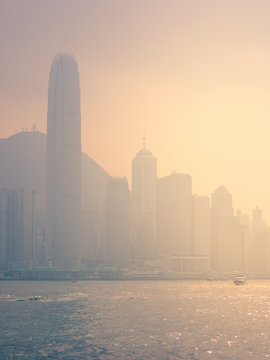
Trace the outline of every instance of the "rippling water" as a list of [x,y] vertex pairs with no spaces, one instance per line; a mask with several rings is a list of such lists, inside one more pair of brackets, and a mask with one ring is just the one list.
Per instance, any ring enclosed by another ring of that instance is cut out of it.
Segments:
[[55,282],[30,282],[0,281],[0,359],[217,359],[264,359],[270,357],[270,282],[251,281],[245,286],[236,286],[229,282],[197,282],[121,281]]

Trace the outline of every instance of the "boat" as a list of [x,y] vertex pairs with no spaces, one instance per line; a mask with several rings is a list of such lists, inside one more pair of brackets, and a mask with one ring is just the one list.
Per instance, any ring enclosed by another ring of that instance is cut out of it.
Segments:
[[246,279],[244,275],[238,275],[237,277],[236,275],[233,281],[235,285],[241,285],[246,284]]

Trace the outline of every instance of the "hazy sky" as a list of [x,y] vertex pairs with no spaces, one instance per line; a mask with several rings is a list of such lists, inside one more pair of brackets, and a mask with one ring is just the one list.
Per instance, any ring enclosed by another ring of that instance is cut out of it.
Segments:
[[257,204],[262,208],[265,219],[270,223],[270,0],[263,0],[98,0],[0,0],[0,138],[7,137],[25,127],[30,129],[35,122],[38,130],[46,131],[47,96],[49,67],[57,52],[73,52],[79,66],[81,87],[82,138],[83,150],[111,174],[131,177],[131,159],[142,146],[142,136],[146,135],[147,146],[158,159],[158,176],[165,176],[172,171],[187,172],[193,176],[193,192],[209,196],[222,183],[233,195],[234,207],[250,213]]

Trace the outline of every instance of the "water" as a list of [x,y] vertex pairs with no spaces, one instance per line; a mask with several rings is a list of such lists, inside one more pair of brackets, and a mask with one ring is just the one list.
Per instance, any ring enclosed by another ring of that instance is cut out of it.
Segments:
[[54,282],[0,281],[0,359],[163,359],[270,359],[270,281],[251,281],[245,286],[236,286],[229,282],[207,282],[125,281],[121,282],[113,281]]

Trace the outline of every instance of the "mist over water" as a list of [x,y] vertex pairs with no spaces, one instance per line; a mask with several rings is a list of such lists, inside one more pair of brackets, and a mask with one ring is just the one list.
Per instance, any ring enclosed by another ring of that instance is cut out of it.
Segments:
[[270,313],[270,281],[250,281],[246,286],[236,287],[230,282],[162,282],[158,281],[108,282],[103,281],[87,282],[7,282],[1,283],[0,296],[0,359],[7,359],[222,359],[264,359],[270,357],[269,342],[270,329],[269,325]]

